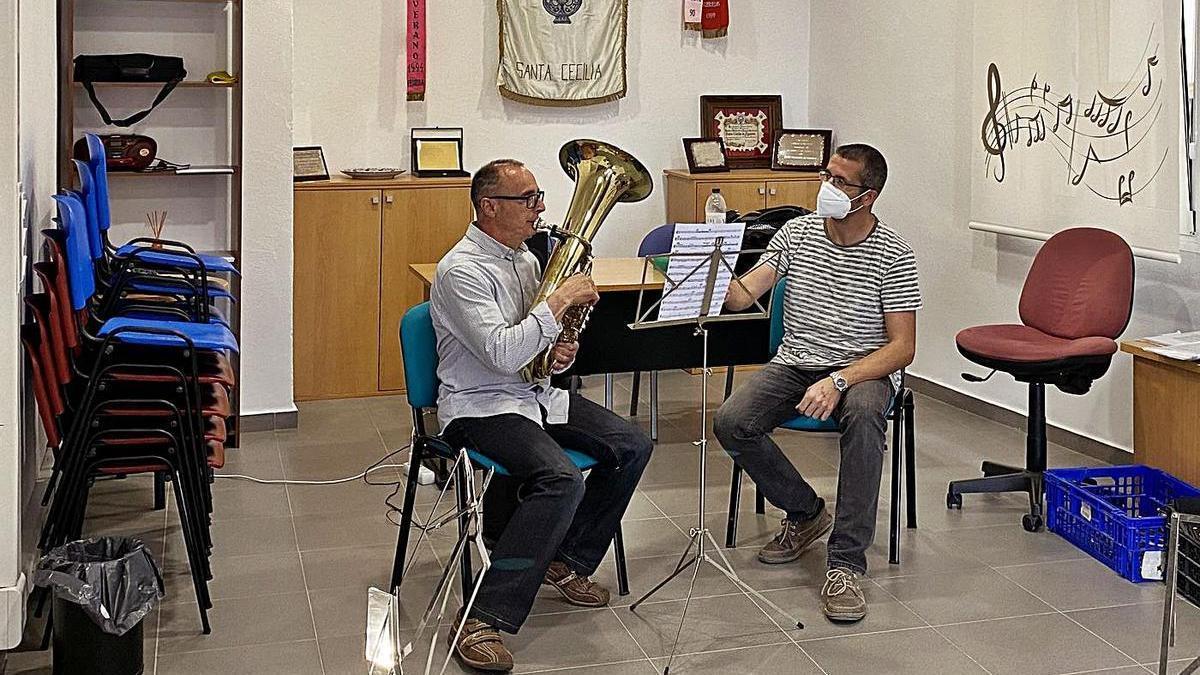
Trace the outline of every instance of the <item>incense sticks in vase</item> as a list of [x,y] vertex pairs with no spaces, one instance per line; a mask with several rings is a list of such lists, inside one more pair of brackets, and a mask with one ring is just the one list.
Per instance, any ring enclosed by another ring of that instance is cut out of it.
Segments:
[[152,247],[157,248],[161,248],[162,233],[165,227],[167,211],[162,211],[154,210],[146,214],[146,218],[151,234],[152,238],[156,240]]

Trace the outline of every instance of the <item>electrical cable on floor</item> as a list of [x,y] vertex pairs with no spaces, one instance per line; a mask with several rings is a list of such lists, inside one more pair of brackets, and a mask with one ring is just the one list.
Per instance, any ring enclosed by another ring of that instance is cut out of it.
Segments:
[[[372,473],[386,469],[395,469],[408,468],[409,464],[383,464],[386,460],[411,447],[411,442],[388,453],[358,474],[342,478],[323,480],[267,479],[239,474],[228,474],[214,473],[215,478],[243,480],[262,485],[310,485],[317,486],[342,484],[361,480],[368,485],[381,486],[396,486],[384,501],[387,508],[385,516],[390,523],[399,528],[400,523],[393,518],[393,514],[402,512],[402,508],[391,501],[400,494],[401,489],[406,483],[401,480],[374,482],[369,478]],[[424,524],[420,523],[414,518],[412,524],[419,529],[425,529]]]
[[406,444],[379,459],[362,472],[353,476],[335,479],[321,480],[271,479],[265,479],[239,474],[228,474],[214,473],[214,478],[221,478],[245,480],[259,484],[270,485],[333,485],[362,480],[372,485],[386,485],[399,484],[401,481],[373,483],[368,478],[372,472],[390,468],[403,468],[408,464],[383,464],[386,460],[407,449],[411,446]]

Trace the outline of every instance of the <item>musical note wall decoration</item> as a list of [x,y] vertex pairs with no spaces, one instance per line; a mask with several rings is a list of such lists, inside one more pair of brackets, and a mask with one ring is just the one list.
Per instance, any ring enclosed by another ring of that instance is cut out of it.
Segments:
[[[1129,77],[1114,91],[1095,90],[1088,93],[1067,91],[1033,73],[1028,84],[1006,90],[997,63],[989,63],[986,74],[987,107],[980,127],[984,172],[997,183],[1003,183],[1010,170],[1010,162],[1017,162],[1022,152],[1054,152],[1061,160],[1061,179],[1065,185],[1085,188],[1090,194],[1119,206],[1133,205],[1140,194],[1156,181],[1170,154],[1170,147],[1154,147],[1152,134],[1163,121],[1167,98],[1179,94],[1159,72],[1159,51],[1165,47],[1155,39],[1156,25],[1152,23],[1140,59],[1128,64]],[[1079,103],[1088,102],[1081,111]]]

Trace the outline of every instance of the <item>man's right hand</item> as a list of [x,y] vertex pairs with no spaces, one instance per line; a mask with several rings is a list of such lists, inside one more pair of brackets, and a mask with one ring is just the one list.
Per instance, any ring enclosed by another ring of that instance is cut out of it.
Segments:
[[580,273],[571,276],[564,280],[555,291],[551,294],[547,300],[551,310],[557,318],[561,317],[566,308],[573,305],[593,305],[599,300],[599,294],[590,276]]

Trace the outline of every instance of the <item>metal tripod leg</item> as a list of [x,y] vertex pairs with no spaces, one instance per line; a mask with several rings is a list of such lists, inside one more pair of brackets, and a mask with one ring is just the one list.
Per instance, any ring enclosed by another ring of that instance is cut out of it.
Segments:
[[713,537],[710,531],[705,530],[705,534],[712,545],[712,550],[716,552],[721,559],[721,563],[717,563],[709,554],[704,553],[704,559],[720,571],[744,593],[749,595],[752,602],[757,599],[778,614],[788,620],[788,625],[802,630],[805,626],[792,615],[767,598],[761,593],[742,580],[733,569],[721,548]]
[[[630,610],[634,611],[643,603],[683,572],[693,565],[699,566],[703,561],[711,564],[741,590],[759,600],[769,608],[788,620],[789,624],[803,629],[803,624],[748,584],[738,576],[713,537],[710,530],[701,531],[695,530],[676,567],[668,576],[630,605]],[[703,550],[703,540],[706,537],[720,558],[720,563]],[[694,547],[699,550],[689,557]]]
[[693,548],[698,546],[698,537],[693,533],[677,564],[675,569],[665,578],[645,593],[630,605],[630,610],[635,611],[637,607],[652,596],[689,567],[697,563],[700,558],[700,553],[698,552],[689,556]]
[[[463,606],[461,621],[457,624],[451,645],[457,641],[491,564],[490,557],[484,545],[480,526],[482,522],[482,497],[494,475],[494,470],[489,470],[476,491],[472,465],[465,450],[460,450],[454,469],[457,477],[467,476],[457,487],[461,494],[462,507],[436,518],[435,513],[445,492],[444,487],[432,509],[418,540],[418,546],[427,531],[466,516],[466,526],[461,528],[451,553],[444,566],[432,597],[418,625],[413,640],[396,650],[399,673],[403,674],[403,659],[413,652],[413,644],[432,625],[424,672],[427,675],[431,672],[438,635],[437,627],[445,615],[452,588],[453,577],[463,558],[470,555],[470,543],[474,545],[481,562],[480,570],[473,583],[471,591]],[[445,673],[453,652],[451,647],[444,660],[439,673]],[[399,603],[398,589],[394,589],[393,602]]]

